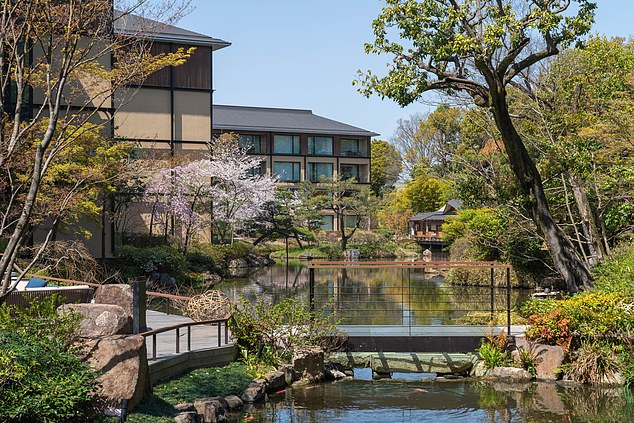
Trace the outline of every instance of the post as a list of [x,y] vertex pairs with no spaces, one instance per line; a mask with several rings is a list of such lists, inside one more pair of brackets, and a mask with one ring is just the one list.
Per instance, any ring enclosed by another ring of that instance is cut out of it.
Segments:
[[314,268],[310,266],[309,271],[309,308],[311,312],[314,312],[315,289],[315,285]]
[[146,279],[140,279],[133,282],[133,333],[136,334],[141,333],[146,327]]
[[511,288],[510,265],[506,270],[506,284],[507,318],[507,334],[510,338],[511,332]]
[[180,352],[180,328],[177,327],[176,330],[175,338],[176,352],[178,355]]
[[495,269],[492,264],[491,266],[490,275],[490,319],[493,324],[494,324],[495,320],[494,319],[494,278],[495,274],[494,273]]

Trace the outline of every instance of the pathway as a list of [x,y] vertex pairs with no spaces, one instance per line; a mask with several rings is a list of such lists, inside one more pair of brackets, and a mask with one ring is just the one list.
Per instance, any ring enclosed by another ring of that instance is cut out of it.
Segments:
[[[200,325],[189,328],[185,327],[180,329],[178,340],[180,348],[180,353],[187,352],[188,330],[190,330],[191,348],[192,351],[201,350],[219,347],[219,339],[222,346],[228,345],[225,342],[225,329],[224,325],[220,325],[220,340],[218,325]],[[188,317],[160,312],[151,310],[147,310],[146,317],[146,322],[149,331],[185,323],[190,323],[194,321]],[[161,333],[156,335],[156,359],[160,360],[176,356],[176,330]],[[153,350],[153,336],[148,336],[146,342],[147,347],[148,359],[152,360]]]

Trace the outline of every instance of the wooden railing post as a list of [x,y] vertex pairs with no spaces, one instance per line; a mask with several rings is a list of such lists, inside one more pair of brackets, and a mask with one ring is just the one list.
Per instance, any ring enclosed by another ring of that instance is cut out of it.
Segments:
[[507,318],[507,335],[510,336],[511,334],[511,275],[510,273],[512,268],[508,267],[506,269],[506,286]]
[[146,310],[147,306],[146,291],[146,280],[143,279],[133,281],[133,333],[138,334],[145,330],[146,326]]
[[311,312],[314,312],[315,306],[315,270],[312,266],[309,269],[309,308]]
[[496,322],[495,321],[494,310],[494,285],[495,269],[493,265],[492,264],[490,271],[490,318],[492,323]]

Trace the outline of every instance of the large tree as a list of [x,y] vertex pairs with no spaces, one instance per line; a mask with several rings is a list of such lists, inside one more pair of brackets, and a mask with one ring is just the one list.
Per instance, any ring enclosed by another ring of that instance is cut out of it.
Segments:
[[366,53],[392,55],[392,62],[386,76],[380,77],[369,72],[361,75],[362,93],[368,96],[374,93],[390,98],[404,106],[418,100],[428,91],[437,90],[453,95],[463,93],[469,96],[476,105],[487,108],[493,116],[512,169],[525,196],[525,201],[533,219],[543,234],[555,267],[565,281],[570,292],[588,288],[592,285],[592,276],[567,236],[558,226],[550,211],[541,176],[518,131],[509,111],[509,88],[527,90],[523,80],[534,65],[559,53],[560,49],[578,41],[590,31],[596,6],[594,2],[583,0],[386,0],[387,5],[373,24],[375,41],[366,45]]
[[399,179],[402,169],[402,158],[400,153],[393,145],[386,141],[382,140],[372,140],[371,147],[371,160],[370,183],[372,189],[375,195],[382,197],[386,190],[391,190]]
[[[150,53],[151,42],[146,34],[157,30],[158,22],[140,19],[135,32],[122,35],[112,29],[117,20],[129,19],[132,13],[143,15],[149,3],[156,13],[152,17],[162,19],[179,14],[181,1],[164,2],[151,2],[147,0],[115,1],[114,5],[120,11],[113,15],[113,0],[28,0],[0,0],[0,142],[0,169],[4,177],[13,178],[18,157],[27,159],[19,164],[19,171],[27,175],[24,183],[6,183],[8,201],[1,206],[0,238],[8,241],[0,259],[0,303],[15,286],[11,281],[10,274],[20,249],[25,243],[41,188],[50,169],[87,132],[94,131],[94,121],[103,122],[104,133],[111,117],[104,117],[113,107],[113,93],[139,83],[148,75],[165,66],[183,63],[188,56],[187,52],[179,50],[175,53],[155,56]],[[42,246],[26,269],[32,265],[44,249],[54,232],[52,227]]]

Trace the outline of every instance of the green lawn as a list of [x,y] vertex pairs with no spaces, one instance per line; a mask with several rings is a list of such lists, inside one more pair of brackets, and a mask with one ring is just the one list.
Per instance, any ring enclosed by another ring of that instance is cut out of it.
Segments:
[[[137,423],[145,422],[156,423],[172,423],[177,412],[174,406],[182,402],[192,402],[196,399],[208,397],[234,395],[240,395],[253,378],[247,375],[245,366],[241,363],[232,363],[224,367],[197,369],[168,382],[153,387],[153,395],[145,399],[139,406],[128,418],[128,422]],[[116,421],[116,419],[102,419],[103,423]]]

